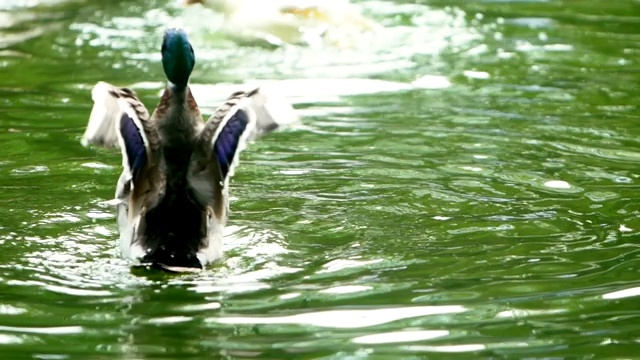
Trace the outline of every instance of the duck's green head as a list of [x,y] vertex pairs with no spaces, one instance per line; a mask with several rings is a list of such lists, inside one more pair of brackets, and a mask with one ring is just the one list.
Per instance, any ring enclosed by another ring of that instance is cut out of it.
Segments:
[[165,73],[169,81],[177,87],[182,88],[186,87],[190,75],[195,64],[195,58],[193,49],[185,32],[180,29],[168,29],[165,33],[161,50],[162,56],[162,62]]

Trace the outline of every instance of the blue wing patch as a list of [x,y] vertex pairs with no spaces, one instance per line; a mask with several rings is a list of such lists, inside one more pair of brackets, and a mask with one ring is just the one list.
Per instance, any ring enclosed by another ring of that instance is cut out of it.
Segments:
[[246,129],[249,122],[248,114],[243,110],[240,109],[233,115],[229,119],[215,141],[213,146],[213,150],[219,164],[222,175],[222,179],[226,178],[228,174],[239,144],[241,135],[243,134]]
[[122,116],[120,122],[120,132],[124,141],[127,159],[130,167],[130,171],[134,180],[135,180],[140,172],[146,164],[147,160],[147,155],[144,140],[139,128],[135,124],[134,120],[125,113]]

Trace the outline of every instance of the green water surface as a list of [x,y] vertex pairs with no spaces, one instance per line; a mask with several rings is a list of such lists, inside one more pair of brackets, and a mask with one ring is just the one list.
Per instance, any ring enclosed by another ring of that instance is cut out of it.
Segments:
[[[632,0],[465,1],[459,0],[357,2],[382,28],[376,36],[364,35],[347,46],[269,46],[236,43],[219,28],[220,15],[186,10],[173,1],[1,0],[0,9],[0,359],[242,359],[529,359],[640,358],[640,205],[637,200],[640,162],[640,2]],[[197,275],[170,276],[156,272],[134,271],[119,256],[114,211],[101,203],[112,198],[121,163],[119,152],[82,147],[79,142],[91,108],[90,88],[99,80],[134,87],[148,106],[154,106],[164,82],[159,53],[161,34],[167,26],[184,26],[190,33],[198,61],[191,81],[204,112],[211,113],[232,87],[247,81],[274,85],[301,112],[302,124],[266,137],[245,150],[231,186],[232,201],[223,262]]]

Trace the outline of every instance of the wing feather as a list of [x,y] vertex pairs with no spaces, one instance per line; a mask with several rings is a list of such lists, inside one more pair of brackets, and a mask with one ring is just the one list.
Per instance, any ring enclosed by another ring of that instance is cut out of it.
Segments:
[[216,111],[210,118],[199,135],[192,155],[188,175],[188,181],[193,194],[199,203],[206,207],[212,208],[215,215],[219,220],[224,220],[227,212],[228,188],[229,180],[234,174],[235,168],[239,162],[240,153],[246,148],[249,142],[261,135],[274,130],[284,125],[288,125],[299,121],[298,115],[290,104],[281,98],[267,95],[260,87],[249,91],[241,91],[233,93]]
[[228,119],[226,123],[216,137],[212,139],[212,155],[215,156],[219,165],[222,179],[226,179],[228,174],[233,170],[232,167],[237,161],[239,154],[243,147],[241,143],[244,131],[247,131],[251,122],[248,110],[242,109],[237,109]]
[[251,100],[246,93],[234,93],[216,111],[210,118],[199,135],[191,160],[188,179],[191,188],[198,201],[205,206],[211,207],[218,218],[223,218],[226,213],[226,205],[229,179],[233,176],[234,170],[238,163],[240,154],[246,147],[252,136],[256,131],[256,115],[249,105]]
[[132,190],[136,192],[148,190],[149,186],[146,180],[143,185],[142,177],[151,177],[155,181],[160,174],[154,169],[160,159],[160,140],[155,124],[151,121],[147,110],[137,97],[133,90],[126,88],[119,88],[105,82],[98,82],[91,91],[94,104],[86,130],[81,141],[84,146],[91,144],[106,147],[119,147],[122,154],[123,174],[120,179],[116,193],[117,198],[123,199],[129,196]]
[[86,129],[81,140],[82,146],[97,145],[105,147],[113,147],[118,145],[115,124],[121,117],[122,111],[117,101],[117,97],[112,95],[112,92],[118,89],[107,83],[103,82],[98,82],[92,90],[92,99],[94,103]]
[[270,132],[280,128],[294,124],[299,122],[299,116],[290,103],[282,97],[277,96],[271,93],[267,93],[263,88],[258,87],[248,92],[237,92],[231,96],[242,94],[252,100],[246,104],[256,114],[256,125],[252,135],[252,139],[256,137]]
[[136,179],[141,171],[147,163],[148,144],[146,142],[146,138],[143,132],[136,126],[134,118],[131,118],[126,112],[121,116],[119,136],[122,140],[123,145],[122,148],[124,163],[123,161],[123,166],[128,168],[132,178]]

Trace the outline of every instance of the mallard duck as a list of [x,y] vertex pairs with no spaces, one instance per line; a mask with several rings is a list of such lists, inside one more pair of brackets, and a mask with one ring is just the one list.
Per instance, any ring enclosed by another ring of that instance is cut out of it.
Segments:
[[97,83],[91,92],[94,104],[86,131],[82,138],[82,145],[118,146],[121,150],[123,170],[116,187],[115,198],[112,202],[116,209],[122,255],[144,265],[148,264],[172,271],[183,271],[201,269],[222,256],[222,236],[229,212],[229,182],[241,152],[250,140],[261,134],[273,130],[283,123],[296,122],[297,116],[291,105],[280,99],[269,97],[260,88],[233,93],[205,123],[188,84],[190,75],[195,64],[194,52],[185,32],[179,29],[170,29],[165,32],[161,50],[163,68],[169,83],[151,117],[133,90],[114,86],[104,82]]
[[305,43],[313,43],[322,37],[328,38],[331,43],[341,45],[350,34],[375,30],[379,27],[375,22],[362,15],[359,9],[346,0],[183,0],[186,5],[201,4],[218,12],[224,14],[226,29],[235,36],[246,40],[259,39],[278,45],[282,43],[298,44]]

